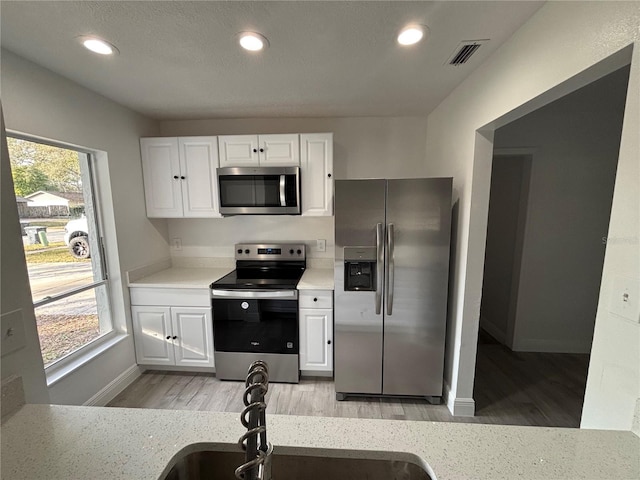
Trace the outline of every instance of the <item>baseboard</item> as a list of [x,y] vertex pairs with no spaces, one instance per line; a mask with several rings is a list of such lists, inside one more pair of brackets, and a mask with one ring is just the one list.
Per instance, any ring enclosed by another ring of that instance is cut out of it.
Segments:
[[452,415],[456,416],[471,417],[475,416],[475,402],[473,398],[456,398],[451,392],[450,385],[446,382],[444,382],[443,389],[443,401],[447,406]]
[[301,370],[300,373],[302,377],[325,377],[332,378],[333,376],[333,371],[323,371],[305,370]]
[[105,406],[135,380],[140,376],[143,370],[137,365],[133,365],[121,374],[82,405],[89,406]]
[[481,318],[480,327],[485,330],[485,331],[499,342],[506,345],[506,333],[503,331],[493,323],[485,318]]
[[513,346],[512,350],[519,352],[534,352],[557,353],[582,354],[589,354],[591,351],[591,342],[580,341],[576,342],[565,341],[550,339],[518,339],[514,338]]

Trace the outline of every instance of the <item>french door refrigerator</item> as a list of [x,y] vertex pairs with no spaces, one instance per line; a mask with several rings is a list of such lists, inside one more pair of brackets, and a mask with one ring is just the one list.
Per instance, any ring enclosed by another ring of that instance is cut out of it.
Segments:
[[336,398],[341,401],[349,394],[442,397],[450,243],[452,178],[425,179],[336,180],[335,185],[335,330],[334,337]]

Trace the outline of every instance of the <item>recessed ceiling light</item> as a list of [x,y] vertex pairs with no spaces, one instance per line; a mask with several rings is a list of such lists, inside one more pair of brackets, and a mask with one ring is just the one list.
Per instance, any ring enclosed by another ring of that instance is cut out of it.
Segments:
[[407,46],[415,44],[422,40],[424,36],[428,33],[428,28],[423,25],[410,25],[401,30],[397,38],[398,43],[404,46]]
[[268,40],[262,35],[258,33],[252,32],[243,32],[239,34],[239,42],[242,47],[247,50],[252,51],[259,51],[269,46]]
[[84,47],[93,52],[102,55],[111,55],[119,53],[118,49],[110,43],[97,37],[91,36],[82,36],[78,37]]

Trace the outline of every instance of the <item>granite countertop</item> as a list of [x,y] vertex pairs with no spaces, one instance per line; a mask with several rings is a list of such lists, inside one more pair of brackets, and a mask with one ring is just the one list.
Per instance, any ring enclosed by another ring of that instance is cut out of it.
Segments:
[[[341,457],[395,458],[420,463],[436,479],[594,479],[598,478],[635,479],[640,478],[640,439],[631,432],[428,422],[267,415],[269,439],[273,444],[275,453]],[[10,480],[66,479],[156,480],[168,471],[177,453],[208,449],[237,450],[236,441],[243,431],[238,414],[230,413],[44,405],[27,405],[2,424],[2,479]]]
[[228,267],[206,268],[174,268],[176,267],[163,270],[129,283],[129,287],[175,288],[208,288],[212,282],[216,281],[232,271],[234,269]]
[[[210,284],[233,270],[233,268],[226,267],[208,268],[192,268],[182,267],[180,268],[172,267],[144,277],[129,283],[129,287],[174,288],[209,288]],[[334,282],[333,269],[329,268],[307,268],[304,273],[298,285],[299,290],[309,289],[326,290],[333,290]]]

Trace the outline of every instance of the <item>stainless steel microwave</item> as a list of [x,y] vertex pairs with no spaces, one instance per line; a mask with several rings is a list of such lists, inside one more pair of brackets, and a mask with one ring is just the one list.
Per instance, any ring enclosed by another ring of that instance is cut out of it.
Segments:
[[281,214],[296,215],[301,214],[300,201],[300,167],[227,167],[217,169],[220,205],[220,214],[225,215],[277,215]]

